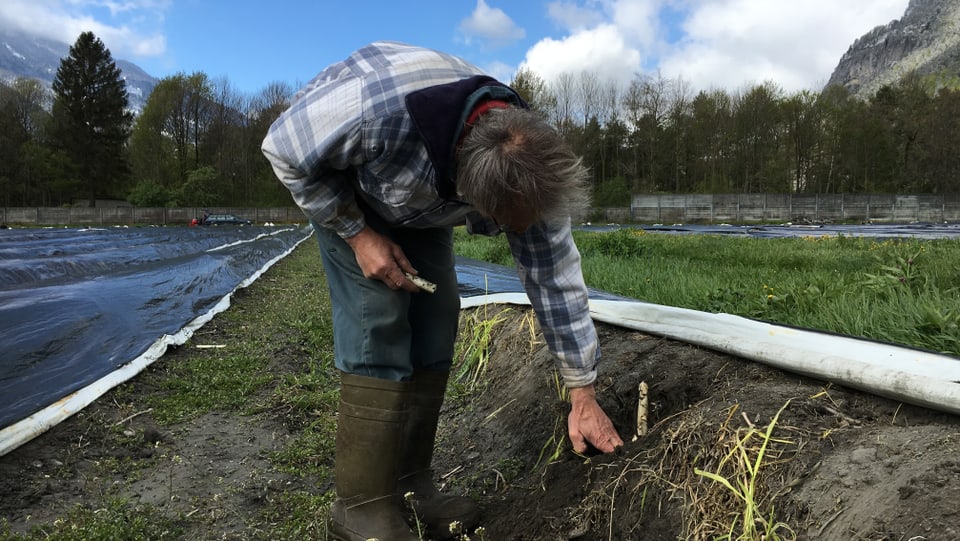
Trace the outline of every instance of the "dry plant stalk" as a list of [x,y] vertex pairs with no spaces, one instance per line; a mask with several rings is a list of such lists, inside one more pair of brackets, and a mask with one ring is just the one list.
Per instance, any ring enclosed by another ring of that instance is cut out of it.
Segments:
[[529,351],[532,353],[538,345],[539,345],[543,342],[538,339],[538,329],[535,314],[532,310],[528,310],[524,315],[520,323],[521,328],[526,327],[529,338]]
[[[778,475],[780,466],[792,460],[788,448],[799,446],[800,442],[777,437],[757,427],[738,425],[738,404],[728,408],[718,426],[708,403],[703,401],[658,421],[652,429],[657,430],[659,444],[628,459],[619,475],[609,482],[597,487],[586,497],[578,511],[581,519],[597,523],[608,522],[609,539],[614,539],[615,510],[639,508],[642,516],[648,512],[656,514],[664,500],[682,498],[684,502],[681,539],[696,541],[723,539],[743,541],[747,538],[734,535],[730,527],[741,523],[734,517],[741,516],[745,502],[719,482],[703,483],[705,476],[696,472],[706,470],[723,476],[737,486],[739,482],[755,482],[752,504],[757,512],[754,517],[767,522],[766,541],[796,539],[796,534],[785,524],[772,517],[772,497],[764,483],[755,483],[762,470],[764,477]],[[794,432],[798,429],[777,423],[779,414],[767,428]],[[640,530],[631,529],[623,533],[631,535]]]
[[722,455],[713,454],[699,467],[694,468],[695,474],[713,481],[700,492],[695,488],[690,492],[691,500],[699,510],[701,531],[697,539],[715,538],[720,532],[727,532],[727,539],[746,540],[764,539],[777,541],[796,538],[796,534],[788,524],[775,520],[770,492],[761,479],[772,474],[775,466],[788,460],[784,455],[785,447],[796,445],[794,441],[772,436],[775,428],[787,428],[779,424],[781,415],[790,403],[789,399],[773,417],[765,429],[756,427],[745,415],[746,427],[734,427],[731,423],[737,407],[732,407],[719,432],[717,444],[713,451],[722,450]]

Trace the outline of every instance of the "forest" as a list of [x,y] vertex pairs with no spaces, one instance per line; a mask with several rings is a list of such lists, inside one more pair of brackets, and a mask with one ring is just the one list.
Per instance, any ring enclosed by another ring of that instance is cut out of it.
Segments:
[[[510,83],[534,109],[559,130],[592,169],[595,207],[628,206],[631,193],[945,193],[960,192],[960,78],[951,75],[925,76],[909,75],[893,86],[885,86],[867,100],[856,97],[843,87],[787,93],[772,80],[735,89],[694,90],[682,78],[638,73],[625,88],[588,71],[564,74],[549,83],[531,70],[520,69]],[[63,206],[92,203],[97,199],[125,200],[136,206],[288,206],[291,201],[260,152],[260,144],[273,120],[288,106],[296,89],[286,82],[272,82],[252,96],[235,90],[227,77],[213,78],[202,72],[176,74],[161,79],[138,114],[130,110],[122,75],[101,39],[85,31],[62,61],[50,90],[37,80],[22,78],[0,86],[0,197],[4,206]]]

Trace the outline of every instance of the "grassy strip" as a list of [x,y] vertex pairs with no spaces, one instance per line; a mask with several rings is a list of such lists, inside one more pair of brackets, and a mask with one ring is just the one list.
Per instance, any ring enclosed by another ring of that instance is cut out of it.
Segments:
[[78,505],[71,509],[67,515],[48,527],[37,526],[28,536],[21,537],[10,532],[8,526],[0,520],[0,540],[7,541],[22,540],[70,541],[113,540],[136,541],[164,541],[180,539],[183,532],[175,520],[166,517],[154,507],[134,504],[121,499],[109,498],[104,502],[102,507],[96,509]]
[[[624,229],[607,233],[575,231],[574,236],[583,257],[583,271],[587,285],[616,294],[659,304],[712,312],[722,312],[778,323],[897,343],[960,356],[960,265],[960,243],[956,240],[881,240],[851,237],[750,238],[715,235],[677,235],[649,234],[641,230]],[[506,265],[513,264],[505,238],[474,237],[459,229],[455,238],[459,255]]]

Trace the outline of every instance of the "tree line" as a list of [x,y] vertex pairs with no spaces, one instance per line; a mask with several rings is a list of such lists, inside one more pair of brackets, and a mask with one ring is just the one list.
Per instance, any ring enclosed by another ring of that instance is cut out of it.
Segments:
[[[571,143],[592,170],[596,206],[626,206],[632,193],[941,193],[960,191],[960,86],[956,77],[911,75],[863,100],[841,87],[788,94],[771,81],[732,92],[720,89],[693,92],[683,78],[669,79],[660,74],[638,75],[625,88],[588,71],[563,74],[549,84],[531,70],[521,69],[510,84]],[[37,80],[21,79],[0,86],[0,192],[3,206],[58,206],[99,199],[125,199],[138,206],[288,206],[291,200],[260,153],[260,144],[271,123],[287,107],[295,89],[285,83],[272,83],[251,97],[235,90],[226,78],[212,79],[202,72],[172,75],[159,81],[139,115],[132,115],[122,76],[106,46],[91,32],[84,32],[62,60],[50,93]]]
[[960,78],[946,74],[922,77],[911,73],[896,84],[885,86],[868,99],[857,98],[844,87],[832,86],[821,92],[804,91],[788,94],[771,81],[733,92],[717,89],[694,93],[682,78],[668,79],[659,74],[636,76],[626,89],[600,81],[594,73],[566,74],[549,86],[533,72],[520,70],[512,84],[563,133],[594,171],[595,206],[623,206],[629,202],[629,193],[946,193],[960,190]]
[[274,82],[252,97],[234,90],[226,78],[214,80],[203,73],[178,74],[159,80],[139,115],[131,113],[126,86],[108,48],[91,32],[82,33],[60,64],[50,93],[37,80],[20,78],[9,85],[0,84],[0,204],[7,206],[63,206],[82,201],[92,205],[98,199],[126,200],[135,205],[147,207],[204,206],[290,206],[292,202],[259,150],[269,126],[287,106],[294,90],[287,84]]

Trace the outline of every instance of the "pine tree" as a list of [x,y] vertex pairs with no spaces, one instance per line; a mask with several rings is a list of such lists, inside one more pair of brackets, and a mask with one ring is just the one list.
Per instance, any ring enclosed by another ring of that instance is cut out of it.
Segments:
[[62,59],[52,86],[55,96],[53,111],[53,138],[73,163],[73,174],[81,185],[92,206],[98,197],[116,197],[119,189],[124,188],[129,174],[125,157],[125,146],[132,127],[133,115],[128,109],[128,96],[122,75],[102,41],[91,32],[83,32],[70,49],[68,56]]

